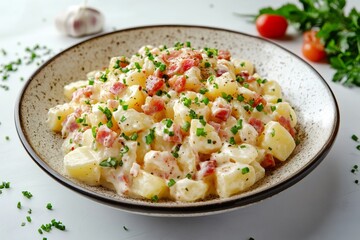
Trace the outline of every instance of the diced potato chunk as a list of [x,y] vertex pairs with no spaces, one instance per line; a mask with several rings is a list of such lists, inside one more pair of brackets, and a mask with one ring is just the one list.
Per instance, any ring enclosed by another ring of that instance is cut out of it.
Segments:
[[293,128],[297,123],[297,116],[295,112],[288,102],[280,102],[275,105],[276,106],[276,110],[273,113],[276,119],[276,117],[278,117],[282,116],[290,120],[290,124]]
[[100,177],[99,160],[96,152],[86,146],[82,146],[84,147],[79,147],[65,155],[64,160],[64,166],[67,173],[70,176],[76,179],[84,182],[92,186],[99,185]]
[[208,189],[208,185],[202,181],[200,180],[197,181],[186,178],[185,178],[178,181],[172,186],[170,188],[170,196],[177,201],[188,202],[192,202],[201,199],[203,199],[206,195]]
[[197,155],[190,146],[188,137],[186,139],[181,146],[178,153],[179,153],[178,163],[180,167],[184,174],[189,174],[187,173],[194,174],[196,171],[196,169]]
[[238,163],[238,162],[236,163],[228,163],[221,166],[216,169],[216,181],[217,191],[218,195],[222,198],[230,197],[231,196],[247,189],[255,183],[256,178],[255,171],[253,167],[247,164]]
[[185,74],[187,77],[185,85],[185,89],[194,91],[198,91],[202,86],[203,85],[200,80],[201,80],[201,73],[200,69],[196,67],[193,67],[186,71]]
[[249,71],[247,72],[251,75],[253,75],[254,71],[254,67],[252,63],[248,60],[240,59],[235,59],[237,58],[231,60],[235,68],[235,74],[240,74],[242,70],[243,71]]
[[199,153],[210,154],[217,151],[221,148],[221,140],[218,134],[215,130],[214,127],[209,124],[203,125],[198,119],[194,119],[191,121],[190,134],[189,141],[190,145],[195,151]]
[[255,160],[258,154],[258,153],[255,147],[249,144],[243,144],[239,145],[224,145],[224,146],[221,150],[221,152],[228,155],[230,159],[234,160],[237,162],[245,164],[249,164]]
[[130,86],[135,85],[139,85],[144,88],[145,88],[146,82],[146,75],[142,71],[138,72],[137,70],[130,73],[129,73],[126,79],[126,84],[128,84]]
[[132,108],[138,111],[142,111],[141,107],[145,102],[145,95],[141,89],[142,89],[141,86],[137,85],[133,85],[131,86],[130,86],[124,91],[120,94],[119,98],[123,101],[123,105],[128,105],[128,108]]
[[237,92],[238,84],[235,79],[231,76],[231,74],[227,72],[228,73],[225,73],[219,77],[215,77],[212,81],[207,80],[207,89],[209,90],[206,94],[207,97],[211,100],[215,100],[217,97],[221,97],[223,92],[229,95],[235,96]]
[[151,117],[143,113],[137,111],[133,109],[124,110],[122,109],[124,108],[120,107],[117,111],[113,112],[113,116],[116,121],[118,124],[122,132],[126,134],[130,134],[132,133],[141,131],[150,128],[153,123]]
[[255,172],[256,179],[255,182],[256,182],[261,179],[265,176],[265,169],[261,166],[259,162],[255,161],[253,161],[253,162],[249,164],[254,168]]
[[62,105],[58,105],[54,107],[49,109],[48,114],[47,122],[50,129],[56,132],[60,132],[62,130],[62,126],[61,124],[66,118],[66,117],[74,111],[73,107],[70,104],[66,103]]
[[64,95],[68,100],[72,99],[72,95],[77,89],[85,87],[89,85],[89,82],[86,80],[80,80],[75,82],[69,83],[70,84],[64,86]]
[[159,198],[161,198],[167,195],[168,188],[166,184],[165,180],[157,176],[151,174],[143,170],[139,170],[139,172],[137,176],[133,178],[131,189],[131,192],[136,195],[147,199],[151,199],[156,196]]
[[279,123],[274,121],[271,121],[265,125],[265,128],[259,139],[260,145],[263,149],[268,149],[270,153],[280,161],[285,161],[290,155],[293,151],[296,145],[294,140],[288,131]]
[[263,88],[263,93],[264,97],[267,101],[272,103],[276,103],[279,98],[282,98],[282,90],[280,86],[276,81],[271,80],[264,83]]
[[150,150],[149,152],[145,154],[144,159],[144,170],[157,176],[167,179],[174,178],[176,179],[182,176],[182,173],[178,166],[176,159],[174,158],[170,152],[164,151],[163,152]]

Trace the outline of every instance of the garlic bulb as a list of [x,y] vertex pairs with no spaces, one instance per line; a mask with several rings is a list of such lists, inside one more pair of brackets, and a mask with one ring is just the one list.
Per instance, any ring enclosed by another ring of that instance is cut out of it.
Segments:
[[104,21],[104,17],[98,10],[82,5],[70,6],[66,11],[61,13],[56,17],[55,22],[57,29],[61,32],[73,37],[79,37],[83,36],[97,33],[101,31],[103,27]]

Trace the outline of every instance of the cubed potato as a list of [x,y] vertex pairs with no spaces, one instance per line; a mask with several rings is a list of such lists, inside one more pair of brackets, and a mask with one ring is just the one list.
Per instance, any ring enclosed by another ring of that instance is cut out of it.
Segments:
[[146,74],[141,71],[139,71],[135,70],[127,74],[126,83],[126,84],[130,86],[137,85],[141,86],[141,87],[145,88],[146,82]]
[[133,109],[130,109],[124,110],[121,106],[117,111],[113,112],[113,116],[121,130],[123,132],[128,135],[137,132],[150,128],[153,123],[151,117],[143,113],[137,111]]
[[206,88],[209,90],[206,94],[206,95],[210,100],[214,100],[218,97],[221,97],[223,92],[229,95],[236,96],[237,94],[238,83],[236,81],[231,75],[231,74],[227,72],[225,73],[219,77],[213,77],[215,78],[211,81],[208,80],[206,84]]
[[273,113],[274,119],[278,119],[281,116],[285,117],[285,118],[290,120],[290,125],[294,128],[297,123],[297,116],[295,112],[288,102],[281,102],[274,105],[276,108],[274,112]]
[[136,162],[141,165],[143,164],[145,154],[151,150],[151,145],[146,143],[146,137],[149,133],[149,131],[142,131],[138,133],[137,142],[138,146],[136,149]]
[[196,168],[197,159],[198,157],[196,153],[194,152],[189,143],[189,138],[186,138],[180,148],[178,154],[179,154],[179,158],[177,160],[180,168],[184,174],[193,174],[195,173],[197,169]]
[[221,140],[218,134],[215,130],[214,127],[209,124],[204,125],[197,119],[193,119],[191,122],[189,141],[190,145],[195,151],[199,153],[210,154],[217,151],[221,148]]
[[64,165],[66,173],[70,176],[87,184],[94,186],[99,185],[100,178],[99,159],[97,153],[93,150],[87,146],[82,146],[72,151],[65,155],[64,160]]
[[46,121],[50,129],[56,132],[60,132],[62,129],[62,123],[66,118],[68,115],[74,112],[74,109],[70,104],[66,103],[64,104],[55,106],[55,107],[49,109],[48,113],[48,117]]
[[85,80],[80,80],[68,84],[64,86],[64,95],[67,99],[71,100],[72,99],[72,95],[77,89],[85,87],[89,85],[89,81]]
[[197,67],[193,67],[184,73],[186,77],[185,89],[193,91],[198,91],[203,85],[201,82],[201,72],[199,68]]
[[241,192],[247,189],[255,183],[256,177],[255,171],[253,167],[247,164],[243,164],[238,162],[236,163],[228,163],[221,166],[216,169],[216,182],[217,192],[220,197],[223,198],[229,197],[233,195]]
[[157,176],[151,174],[145,171],[140,169],[138,174],[137,176],[133,178],[132,185],[130,191],[137,196],[139,196],[147,199],[151,199],[155,197],[155,196],[160,199],[161,198],[166,197],[168,193],[168,188],[166,184],[165,180]]
[[294,140],[288,131],[279,123],[274,121],[269,121],[265,126],[265,128],[259,138],[260,146],[265,149],[266,149],[275,157],[281,161],[285,161],[290,155],[293,151],[296,145]]
[[132,108],[138,111],[142,111],[141,107],[145,102],[145,95],[141,89],[142,89],[142,87],[138,85],[133,85],[131,86],[130,86],[124,91],[120,94],[119,98],[123,101],[123,105],[128,105],[128,108]]
[[170,188],[170,195],[174,200],[184,202],[192,202],[205,198],[208,189],[208,185],[202,181],[200,180],[193,180],[186,178],[185,178],[178,181],[172,186]]
[[248,71],[248,72],[251,76],[254,72],[254,67],[252,62],[248,60],[241,59],[235,58],[234,58],[230,60],[233,64],[235,68],[235,74],[239,74],[243,71]]
[[154,151],[152,150],[145,154],[144,159],[144,170],[155,175],[165,179],[169,179],[172,178],[177,179],[181,177],[183,175],[181,171],[178,166],[176,159],[174,158],[170,152],[164,151]]
[[256,179],[255,182],[259,181],[261,179],[265,176],[265,169],[261,166],[259,162],[255,161],[253,161],[253,162],[249,164],[254,168],[255,172]]
[[221,152],[228,155],[230,159],[231,159],[237,162],[245,164],[249,164],[255,160],[258,154],[258,153],[255,147],[249,144],[244,143],[240,145],[228,145],[226,144],[222,147]]
[[263,90],[263,95],[270,95],[275,97],[276,99],[281,98],[282,98],[282,91],[280,86],[279,83],[273,80],[272,80],[265,82],[262,88]]

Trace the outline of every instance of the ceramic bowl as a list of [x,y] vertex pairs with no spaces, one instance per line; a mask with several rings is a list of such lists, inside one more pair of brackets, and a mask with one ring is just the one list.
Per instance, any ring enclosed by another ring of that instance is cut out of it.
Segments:
[[[135,213],[158,216],[193,216],[219,213],[239,208],[262,200],[280,192],[296,183],[314,169],[324,158],[329,151],[335,139],[339,125],[339,113],[337,103],[331,90],[325,81],[312,67],[297,56],[283,48],[267,40],[241,33],[228,30],[204,27],[190,26],[150,26],[122,30],[95,37],[71,47],[58,54],[44,64],[30,77],[20,95],[16,108],[15,115],[17,131],[25,148],[33,160],[48,174],[66,187],[91,199],[123,210]],[[192,203],[166,202],[153,203],[148,201],[125,198],[118,195],[113,191],[100,187],[91,187],[71,179],[64,174],[61,147],[63,140],[59,134],[55,134],[49,130],[46,122],[48,108],[66,102],[63,96],[63,86],[71,82],[85,78],[87,72],[101,68],[107,65],[112,56],[124,55],[129,56],[136,52],[142,45],[152,45],[157,46],[163,44],[171,46],[178,41],[182,42],[190,41],[195,48],[207,46],[222,49],[227,49],[235,56],[248,59],[255,64],[256,70],[262,77],[277,80],[282,87],[285,99],[293,106],[298,116],[298,130],[300,142],[289,160],[274,170],[267,173],[265,177],[253,186],[250,190],[226,199],[215,199]]]

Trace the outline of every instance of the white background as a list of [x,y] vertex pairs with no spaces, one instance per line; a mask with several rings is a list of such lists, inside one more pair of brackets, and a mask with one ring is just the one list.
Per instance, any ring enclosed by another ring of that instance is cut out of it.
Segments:
[[[304,179],[292,187],[273,197],[253,205],[232,212],[204,217],[184,218],[165,218],[141,216],[123,212],[94,202],[60,185],[41,170],[26,153],[17,137],[14,121],[14,112],[15,102],[24,82],[19,80],[22,76],[26,80],[38,66],[22,66],[5,84],[10,87],[9,91],[0,90],[0,181],[11,181],[11,189],[3,190],[0,196],[0,240],[39,239],[46,237],[50,240],[107,239],[232,239],[247,240],[251,237],[257,240],[316,239],[358,239],[360,234],[360,185],[355,185],[354,180],[360,179],[360,173],[356,174],[351,173],[352,167],[356,164],[360,165],[360,152],[355,147],[360,144],[350,139],[352,134],[360,135],[360,88],[347,88],[330,80],[334,72],[327,64],[312,64],[327,81],[335,94],[340,108],[341,122],[337,139],[331,151],[320,165]],[[218,1],[179,1],[171,0],[147,1],[143,0],[111,1],[89,0],[88,4],[99,9],[106,17],[105,32],[129,27],[158,24],[193,24],[220,27],[257,35],[255,26],[244,19],[234,15],[234,11],[244,13],[256,13],[259,8],[267,6],[279,6],[286,1],[277,0],[257,1],[230,1],[226,0]],[[54,28],[54,19],[56,15],[70,5],[81,3],[81,1],[1,0],[0,5],[0,49],[5,49],[8,54],[4,57],[0,52],[0,65],[25,54],[25,47],[31,47],[36,44],[45,45],[57,52],[85,39],[81,38],[75,39],[63,36]],[[275,41],[301,57],[301,36],[290,29],[287,39]],[[54,218],[63,222],[68,229],[64,232],[55,229],[41,236],[37,231],[41,224],[48,223]],[[360,0],[348,0],[347,10],[354,6],[360,11]],[[34,196],[30,201],[21,195],[24,190],[30,191]],[[33,210],[31,223],[27,223],[26,218],[29,207]],[[51,212],[45,207],[49,201],[54,208]],[[20,200],[23,206],[21,210],[17,209],[17,204]],[[21,222],[26,222],[25,226],[21,226]],[[6,136],[11,137],[8,142]]]

